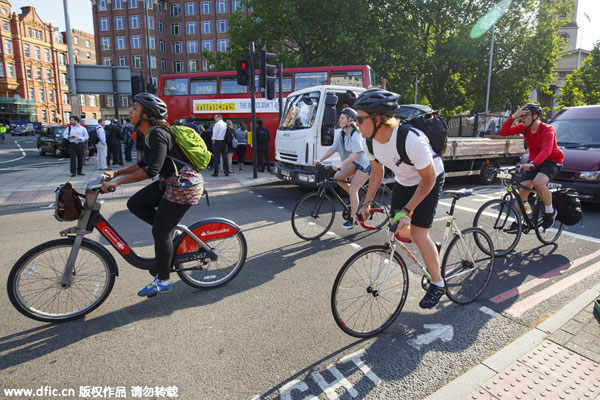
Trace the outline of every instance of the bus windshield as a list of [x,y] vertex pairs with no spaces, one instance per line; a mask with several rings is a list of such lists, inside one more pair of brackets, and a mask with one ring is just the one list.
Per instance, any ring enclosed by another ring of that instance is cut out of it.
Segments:
[[311,92],[292,97],[288,97],[286,104],[286,108],[284,112],[285,117],[280,127],[282,129],[288,130],[305,129],[312,127],[315,120],[316,114],[321,96],[320,92]]

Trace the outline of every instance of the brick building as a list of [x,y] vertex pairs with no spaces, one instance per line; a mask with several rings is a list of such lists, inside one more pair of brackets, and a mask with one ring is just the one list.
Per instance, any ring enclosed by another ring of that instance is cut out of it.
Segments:
[[[232,13],[240,10],[244,13],[249,13],[245,0],[198,0],[194,1],[178,0],[91,0],[93,10],[94,26],[98,64],[129,66],[134,74],[142,74],[147,83],[152,83],[156,89],[161,74],[191,72],[200,72],[208,69],[208,61],[201,55],[204,50],[212,53],[229,51],[229,19]],[[114,117],[114,106],[112,96],[102,96],[102,115],[106,117]],[[126,96],[119,96],[120,117],[127,115],[130,99]]]

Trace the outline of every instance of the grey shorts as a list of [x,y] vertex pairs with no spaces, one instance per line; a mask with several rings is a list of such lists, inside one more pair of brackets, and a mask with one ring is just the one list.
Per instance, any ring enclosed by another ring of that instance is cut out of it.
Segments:
[[533,181],[535,177],[538,173],[542,173],[546,175],[551,180],[559,174],[562,169],[562,164],[552,161],[544,161],[538,166],[534,168],[527,171],[522,171],[520,182],[529,181]]

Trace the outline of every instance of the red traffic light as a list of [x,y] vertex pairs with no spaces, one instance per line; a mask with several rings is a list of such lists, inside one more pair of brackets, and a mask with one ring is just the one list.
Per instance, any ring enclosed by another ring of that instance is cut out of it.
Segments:
[[237,82],[239,85],[246,86],[250,85],[251,77],[251,70],[249,62],[246,60],[237,60]]

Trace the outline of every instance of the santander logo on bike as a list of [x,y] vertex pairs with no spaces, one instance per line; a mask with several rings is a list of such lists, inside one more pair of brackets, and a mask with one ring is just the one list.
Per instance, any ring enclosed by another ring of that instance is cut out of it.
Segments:
[[105,238],[110,241],[121,254],[127,254],[131,251],[128,247],[118,236],[105,222],[100,222],[96,225]]

